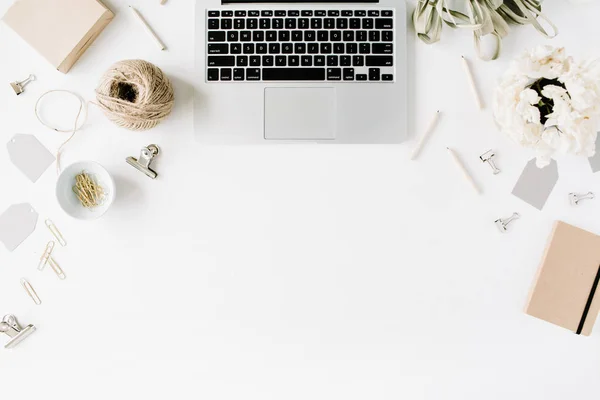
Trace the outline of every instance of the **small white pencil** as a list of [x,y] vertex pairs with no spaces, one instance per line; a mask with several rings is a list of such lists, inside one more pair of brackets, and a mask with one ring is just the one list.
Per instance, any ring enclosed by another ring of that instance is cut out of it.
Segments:
[[458,167],[459,169],[462,173],[464,177],[469,183],[476,192],[477,194],[481,194],[481,190],[480,189],[470,174],[461,160],[458,156],[456,152],[449,148],[447,148],[448,151],[452,157],[455,163]]
[[479,110],[483,109],[483,105],[476,84],[470,67],[468,62],[464,56],[461,56],[464,69],[468,79],[470,87],[476,102],[476,105]]
[[438,109],[434,115],[427,128],[420,137],[415,147],[412,152],[410,160],[415,160],[419,154],[422,148],[430,135],[434,129],[439,119],[440,112]]
[[131,6],[129,6],[132,12],[137,18],[148,34],[156,42],[158,46],[161,50],[165,50],[167,48],[166,47],[160,39],[148,24],[143,17],[136,9]]

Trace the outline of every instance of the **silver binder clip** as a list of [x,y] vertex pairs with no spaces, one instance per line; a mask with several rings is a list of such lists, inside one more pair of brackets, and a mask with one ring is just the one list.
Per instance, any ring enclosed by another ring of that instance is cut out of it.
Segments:
[[494,175],[500,173],[501,171],[497,167],[494,162],[495,154],[492,150],[488,150],[479,157],[481,161],[488,164],[492,168],[493,172]]
[[153,159],[161,152],[158,146],[154,144],[151,144],[146,147],[142,148],[139,159],[135,159],[134,157],[127,157],[126,162],[142,172],[149,177],[153,179],[157,178],[157,173],[149,167]]
[[502,219],[502,218],[495,220],[495,224],[499,230],[503,233],[507,231],[507,226],[513,221],[520,218],[519,214],[515,212],[513,215],[508,218]]
[[13,315],[6,315],[0,323],[0,333],[4,333],[11,338],[5,346],[6,349],[10,349],[16,346],[34,332],[36,329],[33,325],[29,325],[24,328],[19,325],[15,316]]
[[594,199],[595,197],[594,193],[590,192],[584,194],[569,193],[569,200],[571,205],[573,206],[577,206],[581,200],[588,199]]
[[28,78],[22,81],[17,81],[13,82],[10,84],[16,95],[19,95],[24,92],[24,89],[26,85],[30,82],[35,81],[36,79],[35,75],[31,74],[30,74]]

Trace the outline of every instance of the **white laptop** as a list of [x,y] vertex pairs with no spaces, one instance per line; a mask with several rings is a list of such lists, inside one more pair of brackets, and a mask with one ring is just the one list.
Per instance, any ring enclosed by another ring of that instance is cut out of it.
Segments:
[[406,0],[383,0],[319,2],[298,0],[294,2],[273,1],[260,3],[236,0],[198,0],[196,4],[195,135],[200,142],[223,144],[299,143],[306,142],[329,143],[399,143],[406,138],[407,115]]

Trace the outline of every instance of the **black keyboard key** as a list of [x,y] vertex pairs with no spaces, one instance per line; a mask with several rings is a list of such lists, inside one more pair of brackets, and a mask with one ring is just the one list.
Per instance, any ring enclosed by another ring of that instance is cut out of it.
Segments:
[[353,12],[350,10],[342,10],[341,13],[342,16],[353,16]]
[[239,10],[235,11],[235,17],[246,17],[247,14],[245,10]]
[[334,29],[335,27],[335,19],[333,18],[325,18],[324,21],[324,25],[325,29]]
[[240,67],[244,67],[248,66],[248,56],[237,56],[236,59],[236,66]]
[[232,29],[232,20],[230,19],[221,19],[221,29],[224,30],[228,30]]
[[274,13],[275,16],[286,16],[286,11],[284,10],[276,10]]
[[252,10],[248,11],[248,16],[253,17],[258,17],[260,14],[261,13],[257,10]]
[[246,71],[246,80],[249,81],[259,81],[261,78],[261,69],[257,68],[248,68]]
[[288,56],[288,66],[292,67],[296,67],[299,66],[300,62],[300,58],[301,57],[293,55],[295,56]]
[[354,31],[347,30],[343,32],[343,40],[346,42],[353,42],[354,40]]
[[301,13],[297,10],[292,10],[288,11],[288,16],[294,17],[298,17],[300,14]]
[[244,31],[240,32],[240,41],[244,42],[248,42],[251,41],[251,32],[249,31]]
[[209,19],[208,22],[208,29],[216,30],[219,29],[219,20],[217,19]]
[[379,42],[380,40],[380,32],[376,30],[372,30],[374,31],[369,31],[369,41],[374,42]]
[[261,12],[261,16],[264,17],[272,17],[273,15],[273,11],[271,10],[264,10]]
[[265,36],[263,31],[254,31],[252,36],[254,42],[261,42],[265,40],[264,36]]
[[327,56],[327,66],[338,66],[338,56]]
[[308,29],[309,27],[309,19],[307,18],[300,18],[298,21],[298,29]]
[[312,57],[313,56],[305,55],[301,57],[301,65],[304,66],[312,66]]
[[370,47],[370,43],[360,43],[359,48],[359,53],[362,54],[369,54],[371,51]]
[[350,29],[360,29],[361,27],[361,20],[358,18],[351,18],[349,23]]
[[274,57],[272,56],[263,56],[262,59],[262,65],[265,66],[273,66],[274,64]]
[[393,52],[393,45],[390,43],[376,43],[372,44],[372,53],[375,54],[392,54]]
[[336,28],[339,29],[347,29],[348,27],[348,19],[346,18],[338,18],[336,22]]
[[393,66],[393,61],[394,57],[392,56],[366,56],[366,66]]
[[217,68],[209,68],[207,71],[207,80],[210,81],[218,81],[219,79],[219,69]]
[[319,52],[319,45],[316,43],[308,43],[307,50],[308,53],[311,54],[318,54]]
[[230,81],[232,78],[232,69],[230,68],[222,68],[220,71],[220,77],[221,81]]
[[258,19],[254,18],[250,18],[246,20],[247,29],[249,29],[253,30],[258,28]]
[[357,56],[353,56],[353,66],[357,67],[361,67],[364,66],[364,56],[356,55]]
[[233,17],[233,11],[229,10],[225,10],[227,11],[222,11],[221,16],[224,17]]
[[379,15],[379,10],[369,10],[368,12],[368,16],[373,17],[378,17]]
[[245,73],[245,69],[243,68],[235,68],[233,71],[233,80],[236,81],[243,81],[244,79]]
[[209,17],[218,17],[220,16],[220,12],[218,11],[209,11],[208,14]]
[[363,42],[367,41],[367,32],[363,30],[360,30],[356,32],[356,41],[359,42]]
[[207,58],[209,67],[233,67],[235,64],[235,57],[233,56],[208,56]]
[[342,35],[341,31],[337,30],[334,30],[330,31],[330,41],[334,42],[335,41],[341,41],[342,37]]
[[279,54],[281,51],[280,47],[280,43],[272,43],[270,44],[269,45],[269,54]]
[[321,43],[320,48],[320,53],[323,54],[331,54],[332,52],[332,47],[331,43]]
[[208,34],[208,41],[211,42],[225,42],[226,36],[225,32],[221,31],[209,31]]
[[303,39],[303,32],[298,30],[294,30],[296,31],[292,31],[291,38],[292,41],[302,41]]
[[234,28],[238,30],[246,29],[245,28],[245,19],[237,18],[235,19],[234,20]]
[[256,54],[267,54],[268,50],[268,46],[267,43],[257,43],[256,46]]
[[356,80],[359,81],[367,81],[368,77],[366,74],[357,74],[356,76]]
[[375,20],[375,25],[376,29],[392,29],[393,27],[393,19],[391,18],[379,18]]
[[352,64],[352,60],[351,56],[350,56],[345,55],[340,57],[340,66],[351,66]]
[[366,11],[362,10],[356,10],[354,13],[355,16],[362,17],[366,16]]
[[273,18],[272,25],[273,29],[283,29],[284,27],[284,20],[281,18],[275,18],[274,20]]
[[315,12],[315,16],[326,16],[326,11],[324,10],[316,10]]
[[266,81],[325,81],[325,68],[263,68],[263,80]]
[[342,74],[342,72],[341,68],[328,68],[327,71],[327,80],[334,81],[338,81],[342,79],[341,72]]
[[343,71],[343,80],[348,81],[353,81],[355,77],[355,73],[354,68],[344,68]]
[[379,81],[380,79],[380,69],[378,68],[369,68],[369,80],[372,81]]
[[229,45],[227,44],[209,44],[208,47],[208,54],[228,54],[229,50]]
[[296,19],[292,18],[286,18],[285,21],[285,28],[288,29],[296,29]]
[[383,31],[382,34],[382,41],[387,42],[392,42],[393,40],[393,31]]
[[271,42],[277,41],[277,32],[275,31],[267,31],[266,34],[266,41]]
[[321,55],[317,55],[319,56],[314,56],[314,65],[317,66],[324,66],[325,64],[325,56]]
[[238,43],[234,43],[230,44],[230,53],[233,54],[241,54],[242,50],[242,44]]
[[275,59],[275,65],[278,66],[286,66],[287,64],[287,56],[276,56]]
[[317,40],[320,42],[325,42],[329,40],[329,38],[328,31],[322,31],[322,30],[317,32]]
[[357,54],[358,50],[358,45],[355,43],[347,43],[346,46],[346,53],[349,54]]
[[293,52],[293,44],[291,43],[283,43],[282,46],[282,53],[285,54],[292,54]]
[[333,53],[336,54],[343,54],[345,51],[345,47],[344,43],[334,43],[333,48]]
[[243,53],[246,54],[254,54],[255,52],[255,47],[253,43],[245,43],[243,46]]
[[384,10],[381,12],[381,16],[386,17],[392,17],[393,15],[393,11],[389,10]]
[[312,18],[311,21],[311,29],[322,29],[322,19],[320,18]]
[[364,18],[362,21],[362,29],[373,29],[373,18]]
[[308,30],[304,32],[304,41],[309,42],[315,41],[316,39],[316,32],[311,30]]
[[266,30],[271,28],[271,19],[261,18],[259,22],[259,26],[261,30],[262,29]]
[[313,15],[313,11],[311,10],[302,10],[301,13],[302,16],[305,17],[309,17]]
[[239,37],[238,32],[234,31],[230,31],[228,32],[227,33],[227,41],[230,42],[235,42],[239,41]]
[[290,31],[279,31],[279,41],[282,42],[286,42],[290,40]]
[[249,59],[249,65],[253,67],[256,67],[261,66],[261,57],[259,56],[250,56]]
[[382,76],[382,80],[385,81],[393,81],[393,79],[394,79],[392,74],[383,74]]
[[338,17],[340,14],[341,13],[337,10],[329,10],[328,12],[328,16],[333,17]]
[[296,53],[294,54],[305,54],[307,49],[306,48],[306,44],[304,43],[296,43],[294,47],[295,48],[294,52]]

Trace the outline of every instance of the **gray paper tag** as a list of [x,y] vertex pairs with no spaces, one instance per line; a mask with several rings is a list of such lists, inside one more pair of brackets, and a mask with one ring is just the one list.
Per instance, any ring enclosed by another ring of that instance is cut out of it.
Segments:
[[600,171],[600,132],[597,137],[596,144],[596,152],[594,156],[588,159],[593,173]]
[[3,242],[7,249],[12,252],[14,250],[35,230],[38,218],[38,213],[32,208],[30,204],[24,203],[12,205],[0,216],[0,241]]
[[54,161],[55,157],[43,146],[35,136],[23,134],[16,134],[7,144],[7,149],[12,163],[28,177],[34,183]]
[[541,169],[537,167],[535,159],[531,159],[527,164],[515,186],[513,189],[512,194],[540,210],[543,208],[554,187],[558,180],[558,170],[556,161],[552,159],[549,165]]

